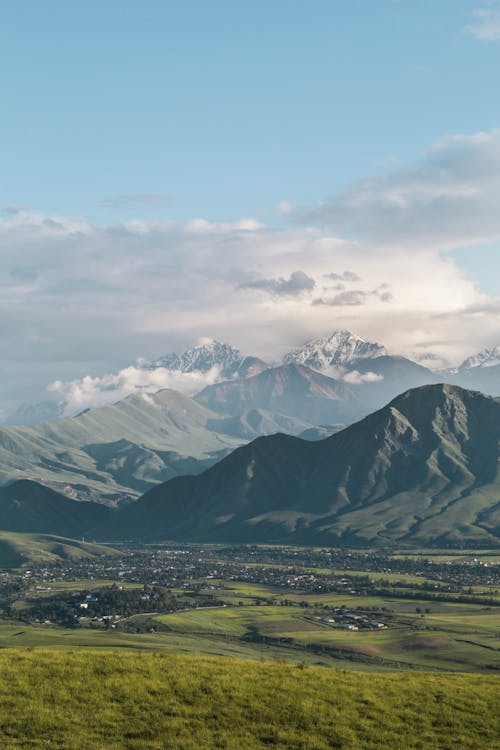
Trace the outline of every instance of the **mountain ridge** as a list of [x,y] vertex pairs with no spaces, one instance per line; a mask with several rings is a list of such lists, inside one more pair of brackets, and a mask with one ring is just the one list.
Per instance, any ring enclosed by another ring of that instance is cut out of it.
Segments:
[[407,392],[357,423],[321,441],[310,443],[283,434],[260,438],[240,448],[198,477],[180,477],[150,490],[135,505],[125,509],[118,522],[122,536],[128,528],[139,529],[143,538],[155,538],[159,534],[176,540],[213,541],[254,541],[284,543],[378,544],[405,543],[412,540],[421,544],[480,543],[497,545],[500,534],[498,461],[500,430],[500,404],[494,399],[453,385],[428,385]]

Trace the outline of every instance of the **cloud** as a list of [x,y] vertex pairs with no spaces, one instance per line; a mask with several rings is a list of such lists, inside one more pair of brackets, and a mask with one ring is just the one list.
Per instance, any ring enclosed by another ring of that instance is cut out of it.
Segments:
[[[375,289],[370,291],[356,290],[342,291],[333,297],[323,297],[317,298],[312,301],[312,305],[342,306],[356,306],[365,304],[372,297],[378,298],[381,302],[386,303],[392,302],[394,298],[392,294],[388,290],[388,285],[384,283]],[[335,285],[332,289],[342,289],[342,285]]]
[[291,273],[289,278],[278,278],[262,279],[246,282],[239,285],[241,289],[255,289],[263,291],[273,295],[294,295],[298,295],[305,291],[310,291],[315,288],[316,282],[300,269]]
[[[500,40],[500,8],[496,7],[490,9],[482,8],[475,10],[473,14],[475,22],[465,27],[466,32],[477,39],[483,41],[495,41]],[[499,4],[495,3],[496,6]]]
[[361,373],[357,370],[353,370],[341,376],[343,381],[353,385],[368,383],[380,382],[384,380],[384,376],[370,371],[365,373]]
[[449,137],[430,147],[421,160],[391,174],[360,181],[316,211],[300,214],[308,223],[269,227],[249,216],[230,222],[212,222],[199,218],[184,222],[134,219],[100,226],[85,219],[16,209],[0,216],[0,334],[2,341],[0,409],[11,412],[20,401],[41,399],[48,383],[60,380],[59,392],[75,405],[102,396],[116,400],[134,388],[179,387],[196,390],[199,384],[178,383],[171,374],[144,382],[145,373],[130,371],[127,365],[141,357],[153,360],[169,352],[184,349],[203,335],[232,342],[243,352],[275,361],[304,340],[328,334],[335,328],[348,328],[368,340],[380,340],[393,352],[411,355],[415,351],[431,352],[444,361],[458,362],[482,347],[499,344],[500,300],[484,294],[456,263],[449,248],[500,238],[500,213],[496,205],[500,191],[500,134],[496,133]]
[[172,200],[170,197],[160,194],[150,193],[152,194],[126,194],[104,198],[98,202],[98,206],[103,208],[112,207],[121,207],[146,206],[159,207],[172,205]]
[[171,370],[161,367],[153,369],[146,369],[136,366],[129,366],[116,373],[109,373],[99,377],[89,375],[69,381],[56,380],[50,384],[47,389],[50,393],[55,394],[65,405],[64,415],[74,415],[89,407],[97,407],[118,401],[130,395],[140,393],[144,394],[153,393],[166,388],[178,390],[187,395],[192,395],[206,386],[217,382],[220,378],[219,368],[214,367],[206,373],[196,372],[183,372],[179,370]]
[[305,223],[332,228],[340,235],[350,234],[365,241],[394,244],[403,242],[416,247],[430,245],[443,249],[493,241],[500,239],[500,213],[498,209],[498,196],[500,192],[500,129],[490,132],[446,137],[428,149],[417,163],[384,176],[369,177],[357,182],[341,193],[310,211],[295,212],[295,218]]
[[356,290],[342,292],[331,298],[317,298],[313,300],[312,304],[316,306],[318,305],[337,306],[352,306],[363,305],[368,295],[366,292],[358,290]]
[[361,281],[359,275],[351,271],[345,271],[341,274],[337,273],[330,273],[324,274],[324,278],[335,280],[344,281],[348,282]]

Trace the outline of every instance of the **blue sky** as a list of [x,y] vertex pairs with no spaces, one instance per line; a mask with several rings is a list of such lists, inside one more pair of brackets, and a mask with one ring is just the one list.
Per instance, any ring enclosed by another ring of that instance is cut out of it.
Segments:
[[84,408],[106,385],[104,380],[141,356],[154,357],[193,344],[200,336],[216,336],[252,353],[274,358],[307,339],[343,326],[417,360],[432,352],[439,364],[453,364],[484,346],[500,345],[500,212],[497,200],[500,193],[500,0],[276,0],[189,2],[111,0],[82,2],[17,0],[3,5],[0,32],[1,118],[0,165],[0,333],[3,343],[1,411],[52,388],[64,393],[69,382]]
[[233,220],[244,214],[270,218],[274,206],[283,199],[301,205],[313,204],[367,174],[380,173],[416,158],[425,147],[445,135],[493,129],[500,121],[498,86],[500,44],[479,42],[465,30],[479,4],[469,0],[341,0],[228,2],[114,1],[77,3],[20,1],[3,6],[0,52],[2,83],[1,205],[19,205],[42,211],[84,215],[97,222],[126,218],[131,214],[185,220],[199,215],[211,220]]

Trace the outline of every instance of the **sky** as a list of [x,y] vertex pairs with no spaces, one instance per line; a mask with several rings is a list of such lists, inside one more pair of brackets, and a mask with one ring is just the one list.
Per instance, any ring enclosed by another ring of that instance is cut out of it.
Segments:
[[81,400],[84,407],[105,390],[107,381],[142,357],[151,358],[192,345],[204,335],[226,340],[243,351],[276,360],[293,346],[342,326],[393,351],[441,366],[454,364],[482,347],[500,345],[500,96],[500,3],[486,0],[255,0],[251,3],[153,0],[70,3],[59,0],[5,2],[0,30],[1,123],[0,158],[0,329],[2,336],[0,412],[6,414],[21,402],[67,392],[67,384],[90,384]]

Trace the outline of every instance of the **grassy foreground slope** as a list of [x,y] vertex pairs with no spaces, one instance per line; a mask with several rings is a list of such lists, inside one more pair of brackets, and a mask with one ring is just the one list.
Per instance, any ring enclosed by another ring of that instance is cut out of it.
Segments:
[[500,726],[497,709],[500,696],[500,681],[495,677],[424,674],[359,674],[336,670],[154,654],[72,653],[6,651],[0,655],[0,739],[3,747],[12,748],[133,749],[177,748],[185,750],[221,748],[240,750],[268,747],[308,750],[328,748],[379,750],[420,748],[427,750],[499,748]]

